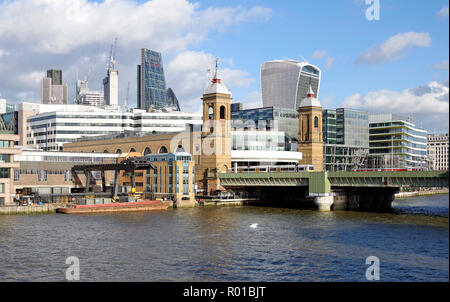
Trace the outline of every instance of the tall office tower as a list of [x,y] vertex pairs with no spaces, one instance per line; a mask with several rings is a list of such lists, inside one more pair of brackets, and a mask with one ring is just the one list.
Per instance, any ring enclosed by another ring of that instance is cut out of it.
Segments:
[[118,70],[114,70],[113,68],[108,68],[107,71],[107,76],[103,79],[104,91],[104,96],[105,104],[108,106],[118,106]]
[[54,69],[50,69],[52,70],[47,70],[47,77],[52,79],[52,85],[62,85],[62,71],[60,70]]
[[[47,76],[41,80],[41,103],[46,104],[67,104],[67,88],[66,84],[62,84],[62,74],[61,70],[47,70]],[[61,83],[61,84],[55,84],[53,81],[57,83]]]
[[168,88],[167,91],[167,97],[169,106],[177,111],[180,111],[180,106],[178,100],[176,96],[171,88]]
[[319,93],[321,73],[320,69],[308,63],[285,59],[287,60],[276,60],[265,62],[261,65],[261,83],[263,107],[268,107],[272,106],[282,108],[297,110],[302,100],[307,96],[308,91],[310,84],[316,97],[319,98]]
[[151,107],[156,109],[160,109],[169,106],[166,89],[166,85],[162,60],[161,53],[143,48],[141,50],[141,65],[137,65],[137,81],[138,85],[137,98],[137,102],[138,108],[147,110]]

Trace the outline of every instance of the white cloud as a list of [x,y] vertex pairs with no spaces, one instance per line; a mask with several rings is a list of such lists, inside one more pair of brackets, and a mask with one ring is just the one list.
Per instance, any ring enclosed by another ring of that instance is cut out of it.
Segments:
[[[184,100],[181,104],[182,110],[189,111],[199,111],[201,104],[200,98],[207,84],[206,73],[208,66],[212,66],[215,59],[213,55],[202,51],[185,51],[173,58],[165,69],[167,85],[173,89],[179,100]],[[249,73],[247,71],[227,68],[221,69],[221,65],[219,60],[219,73],[223,83],[231,90],[235,87],[248,87],[255,79],[248,77]],[[212,72],[214,71],[214,67],[212,67]]]
[[311,58],[314,59],[320,59],[326,56],[327,55],[327,51],[325,50],[315,50]]
[[448,18],[449,16],[449,6],[447,5],[448,6],[443,6],[436,14],[437,17],[442,18]]
[[94,43],[110,43],[113,37],[118,36],[122,43],[133,44],[151,40],[154,48],[164,52],[180,50],[205,39],[207,33],[216,28],[224,30],[230,25],[269,19],[271,15],[271,9],[263,7],[253,7],[249,9],[241,7],[210,8],[200,11],[198,3],[191,3],[186,0],[154,0],[139,4],[133,1],[121,0],[108,0],[98,3],[85,0],[61,1],[18,0],[4,2],[0,6],[0,35],[3,40],[29,48],[36,52],[62,54],[67,53],[78,47],[85,46]]
[[327,57],[326,62],[325,68],[328,69],[329,69],[333,66],[335,59],[336,58],[331,57]]
[[0,49],[0,58],[1,58],[6,56],[10,53],[6,51],[7,50]]
[[40,84],[41,80],[44,76],[45,75],[44,72],[40,71],[32,71],[32,72],[25,74],[20,74],[18,77],[18,81],[21,82],[19,83],[25,87],[23,88],[32,88]]
[[434,65],[433,67],[437,69],[444,70],[449,70],[449,60],[443,60],[443,61],[439,63]]
[[368,64],[384,62],[394,60],[402,57],[407,54],[410,49],[414,47],[429,47],[431,43],[431,36],[427,33],[408,32],[404,33],[400,33],[390,37],[390,38],[379,45],[370,48],[358,56],[356,60],[356,64]]
[[[182,106],[195,95],[196,100],[200,97],[204,84],[204,69],[194,70],[200,66],[194,62],[181,62],[185,69],[167,68],[173,59],[180,64],[180,55],[184,54],[192,47],[233,26],[251,22],[265,22],[271,18],[272,9],[260,6],[211,7],[203,8],[198,3],[185,0],[154,0],[141,3],[129,0],[107,0],[100,2],[89,2],[85,0],[59,1],[44,0],[17,0],[0,2],[0,91],[11,99],[20,94],[35,99],[39,99],[40,93],[39,83],[31,81],[34,85],[31,89],[23,87],[23,79],[37,70],[56,68],[63,70],[63,81],[68,84],[69,102],[73,97],[76,70],[82,78],[89,73],[89,88],[96,90],[101,89],[101,82],[105,74],[106,58],[109,54],[109,49],[114,37],[118,37],[117,62],[116,66],[119,70],[119,99],[124,100],[128,80],[133,88],[136,82],[136,66],[139,62],[139,50],[143,47],[162,52],[168,86],[173,88]],[[245,71],[233,69],[233,61],[229,59],[228,64],[232,69],[224,68],[224,76],[228,76],[231,83],[237,87],[248,85],[252,80]],[[196,73],[201,73],[200,92],[189,86],[195,85],[186,82],[174,84],[173,79],[197,79]],[[131,88],[129,99],[130,106],[136,98],[136,91]],[[8,54],[8,64],[3,60]],[[204,54],[211,62],[210,54]]]
[[367,93],[364,97],[360,94],[355,94],[344,99],[340,106],[348,108],[357,108],[366,110],[372,113],[395,113],[406,116],[414,116],[417,125],[420,122],[429,129],[448,127],[449,99],[449,91],[448,82],[440,83],[433,81],[428,84],[400,91],[385,90],[381,90]]
[[330,108],[333,102],[335,96],[333,95],[335,94],[332,94],[324,96],[319,100],[321,104],[324,109],[329,108]]

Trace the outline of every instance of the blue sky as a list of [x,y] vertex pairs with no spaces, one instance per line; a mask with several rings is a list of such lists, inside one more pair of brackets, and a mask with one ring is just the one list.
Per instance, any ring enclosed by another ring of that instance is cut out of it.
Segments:
[[[135,104],[135,78],[136,66],[139,62],[139,47],[147,47],[162,52],[168,86],[173,88],[185,111],[198,111],[205,80],[205,67],[215,57],[220,57],[225,83],[232,89],[234,101],[243,101],[246,107],[261,106],[259,71],[262,63],[267,60],[288,58],[301,60],[301,56],[322,69],[320,100],[325,108],[335,108],[341,106],[365,109],[372,113],[383,112],[394,112],[413,117],[416,123],[433,132],[448,132],[448,72],[449,32],[448,1],[396,1],[380,0],[380,21],[366,20],[366,11],[369,7],[364,0],[308,1],[205,0],[200,1],[174,0],[133,1],[123,0],[96,1],[96,5],[85,0],[63,1],[16,0],[6,2],[0,0],[0,96],[14,103],[25,101],[39,101],[39,80],[48,68],[61,68],[69,88],[69,99],[73,98],[76,73],[81,77],[89,75],[90,89],[99,89],[109,48],[114,36],[118,36],[119,99],[125,99],[127,81],[131,83],[130,104]],[[59,18],[48,18],[54,14]]]

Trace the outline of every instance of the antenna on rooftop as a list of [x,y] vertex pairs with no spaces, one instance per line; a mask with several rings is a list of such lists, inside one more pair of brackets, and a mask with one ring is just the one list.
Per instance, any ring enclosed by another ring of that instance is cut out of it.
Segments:
[[304,62],[308,63],[309,64],[310,64],[301,54],[300,56]]

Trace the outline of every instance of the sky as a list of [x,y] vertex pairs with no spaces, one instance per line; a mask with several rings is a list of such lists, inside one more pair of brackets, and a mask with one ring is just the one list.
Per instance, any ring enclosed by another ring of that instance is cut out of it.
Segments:
[[127,85],[130,81],[129,106],[136,107],[136,65],[140,63],[140,48],[148,48],[162,53],[167,86],[174,90],[183,111],[199,113],[201,105],[200,99],[206,84],[206,69],[217,56],[223,81],[233,93],[233,102],[244,102],[244,108],[261,107],[260,66],[265,61],[285,58],[308,61],[322,69],[322,75],[319,99],[325,109],[344,107],[365,110],[371,113],[393,112],[411,118],[416,125],[434,133],[448,132],[449,94],[449,1],[355,0],[320,0],[314,1],[292,0],[248,0],[244,1],[226,0],[155,0],[151,1],[113,0],[98,1],[76,0],[0,0],[0,98],[5,98],[9,103],[40,102],[40,81],[47,69],[62,69],[64,81],[68,86],[68,102],[74,102],[76,78],[88,78],[90,90],[101,90],[111,45],[117,36],[116,67],[119,71],[119,103],[123,104],[126,97]]

